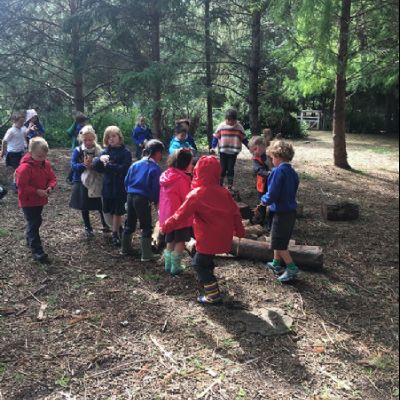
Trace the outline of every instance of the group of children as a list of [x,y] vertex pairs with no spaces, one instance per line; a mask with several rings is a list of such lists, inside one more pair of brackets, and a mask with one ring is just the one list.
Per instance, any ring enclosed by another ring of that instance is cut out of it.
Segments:
[[[298,269],[291,258],[288,249],[296,218],[296,195],[300,180],[290,163],[295,155],[291,145],[282,141],[274,141],[268,148],[263,137],[255,137],[249,142],[234,110],[228,110],[225,121],[216,131],[210,155],[196,159],[193,146],[188,143],[189,136],[187,121],[180,121],[176,124],[175,137],[171,144],[167,170],[163,173],[160,166],[165,150],[163,142],[144,136],[145,120],[139,121],[144,139],[140,146],[141,151],[136,162],[132,164],[132,155],[124,143],[124,137],[119,127],[111,126],[104,131],[103,150],[97,143],[97,136],[92,126],[86,125],[81,128],[78,138],[80,145],[73,150],[71,161],[73,184],[70,207],[81,211],[87,237],[94,236],[89,214],[91,210],[100,212],[104,230],[111,228],[113,245],[122,248],[123,255],[135,255],[132,237],[139,221],[142,233],[141,242],[141,262],[158,261],[162,256],[153,253],[152,244],[153,223],[152,216],[152,205],[158,209],[161,232],[165,235],[166,247],[164,254],[165,271],[175,276],[183,272],[185,268],[182,261],[186,242],[195,237],[197,251],[192,263],[201,291],[197,301],[203,304],[218,304],[222,298],[217,279],[214,274],[216,254],[230,253],[233,237],[244,238],[245,231],[239,209],[230,192],[234,182],[235,163],[244,143],[254,155],[254,169],[262,207],[268,207],[271,215],[272,246],[275,252],[273,261],[266,266],[278,275],[281,282],[291,282],[297,277]],[[24,156],[16,174],[19,202],[27,222],[26,238],[35,260],[43,262],[49,259],[42,246],[39,233],[42,211],[56,185],[56,178],[47,159],[48,145],[43,138],[37,137],[30,140],[28,153]],[[215,149],[219,148],[220,161],[215,155]],[[228,177],[228,189],[223,185]],[[127,217],[124,225],[122,219],[126,213]]]

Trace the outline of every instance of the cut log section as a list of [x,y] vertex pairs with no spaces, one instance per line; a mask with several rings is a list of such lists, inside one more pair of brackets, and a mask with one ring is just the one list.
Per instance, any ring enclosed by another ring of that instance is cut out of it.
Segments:
[[[272,249],[270,243],[243,239],[234,238],[231,254],[232,254],[238,257],[258,261],[264,261],[272,260],[274,254]],[[313,246],[308,246],[292,245],[288,247],[295,263],[300,267],[319,269],[323,268],[323,252],[321,247]]]
[[357,220],[360,216],[360,206],[357,204],[349,202],[343,202],[339,203],[327,203],[322,205],[322,213],[324,218],[328,221],[350,221]]
[[241,214],[243,220],[250,220],[252,219],[254,214],[249,205],[239,202],[237,204],[240,210]]

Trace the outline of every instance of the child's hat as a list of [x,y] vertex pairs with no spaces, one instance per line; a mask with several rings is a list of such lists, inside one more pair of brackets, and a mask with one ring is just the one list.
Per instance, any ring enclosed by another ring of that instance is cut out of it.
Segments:
[[34,110],[36,109],[31,109],[27,110],[26,114],[26,118],[25,123],[26,123],[32,120],[33,118],[38,116],[38,113]]
[[158,152],[164,152],[165,148],[164,144],[160,141],[155,139],[148,141],[145,147],[145,154],[150,157],[151,156]]

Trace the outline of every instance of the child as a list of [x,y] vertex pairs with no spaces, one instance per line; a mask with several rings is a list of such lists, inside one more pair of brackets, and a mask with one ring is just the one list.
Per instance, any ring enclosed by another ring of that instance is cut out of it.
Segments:
[[37,137],[31,140],[29,146],[29,153],[24,156],[16,173],[18,189],[19,206],[23,211],[27,223],[26,236],[27,244],[31,249],[34,260],[43,263],[48,261],[48,255],[44,252],[39,232],[42,222],[42,217],[43,207],[48,204],[48,198],[56,186],[57,182],[56,177],[47,158],[49,149],[47,142],[42,138]]
[[263,197],[267,190],[267,181],[269,176],[271,172],[270,165],[269,166],[270,161],[266,153],[267,147],[264,138],[260,136],[254,136],[250,141],[249,145],[249,149],[253,156],[253,170],[254,174],[257,178],[257,191],[259,195],[259,201]]
[[[161,176],[160,185],[161,183],[160,204],[160,226],[162,226],[179,208],[185,201],[187,196],[191,190],[191,179],[190,175],[193,170],[193,155],[189,149],[179,149],[168,160],[169,169]],[[189,218],[177,226],[175,230],[166,236],[167,248],[164,253],[165,259],[165,271],[173,275],[177,275],[184,271],[185,267],[182,266],[182,260],[185,247],[185,243],[190,241],[192,236],[192,231],[193,219]]]
[[193,150],[191,146],[187,141],[188,131],[186,125],[187,124],[180,124],[178,123],[175,128],[175,136],[171,141],[169,149],[169,155],[172,156],[175,152],[176,151],[183,148],[186,149]]
[[133,255],[132,242],[132,236],[136,229],[138,219],[142,230],[141,248],[142,250],[141,262],[148,262],[158,260],[161,256],[153,254],[151,245],[153,228],[152,224],[151,203],[158,205],[160,193],[160,183],[161,169],[158,164],[161,162],[165,148],[161,141],[155,140],[150,140],[146,145],[144,153],[145,157],[131,166],[125,180],[125,187],[128,194],[128,199],[127,203],[128,209],[128,217],[125,226],[122,243],[122,253],[126,255]]
[[[299,178],[297,174],[290,163],[293,159],[295,153],[292,145],[282,141],[275,141],[270,147],[267,154],[271,157],[274,168],[268,180],[268,191],[262,199],[262,203],[269,206],[273,214],[272,230],[271,234],[272,240],[272,247],[274,251],[274,261],[266,265],[276,274],[283,274],[277,279],[282,283],[289,283],[296,279],[299,272],[298,268],[294,263],[292,258],[288,250],[289,243],[292,235],[296,220],[296,213],[297,207],[296,196],[299,185]],[[282,261],[286,264],[286,271],[283,270]]]
[[25,113],[15,113],[12,117],[13,126],[7,131],[3,139],[1,152],[0,154],[0,158],[6,157],[6,166],[16,170],[19,166],[24,154],[26,146],[26,140],[27,130],[24,126],[25,118]]
[[217,158],[213,156],[201,157],[195,168],[192,189],[185,202],[174,215],[165,222],[161,229],[164,233],[168,234],[174,231],[190,217],[194,216],[194,231],[197,242],[197,252],[193,260],[193,267],[197,274],[199,285],[204,292],[197,298],[200,304],[217,304],[222,301],[222,297],[217,280],[214,274],[215,265],[214,258],[216,254],[229,253],[232,247],[232,239],[235,234],[240,238],[244,237],[245,233],[239,209],[228,190],[220,186],[221,167]]
[[75,116],[75,121],[67,131],[68,136],[71,138],[72,144],[72,151],[76,148],[77,144],[77,139],[79,135],[80,132],[84,126],[88,125],[89,121],[88,122],[88,117],[81,112],[77,112]]
[[37,112],[33,109],[29,110],[27,110],[26,120],[25,121],[25,125],[24,125],[27,129],[27,142],[29,145],[29,141],[35,137],[44,137],[45,133],[45,131],[41,123],[40,122]]
[[242,126],[238,121],[238,115],[236,110],[231,109],[226,112],[225,118],[225,122],[221,123],[217,129],[212,142],[212,152],[215,152],[216,147],[219,147],[220,159],[222,171],[221,176],[221,185],[223,186],[227,176],[229,190],[233,190],[235,171],[235,167],[238,156],[242,149],[242,144],[248,145],[248,140],[245,134],[244,128]]
[[103,174],[103,213],[111,215],[112,221],[112,242],[115,247],[121,247],[121,241],[120,236],[122,217],[126,213],[125,206],[127,195],[125,188],[124,181],[126,175],[132,162],[132,156],[130,152],[124,145],[124,138],[120,129],[115,126],[108,126],[105,131],[103,142],[105,149],[93,162],[93,169],[98,172]]
[[71,164],[73,175],[73,189],[70,204],[71,208],[81,211],[85,227],[85,232],[88,238],[93,237],[94,235],[90,219],[89,211],[99,211],[104,229],[108,229],[102,210],[102,201],[101,196],[102,192],[103,182],[101,175],[93,170],[93,160],[100,155],[102,149],[97,143],[97,136],[92,126],[88,125],[81,130],[79,137],[80,146],[75,149],[72,155]]
[[196,155],[198,152],[198,148],[195,142],[195,141],[194,137],[190,134],[190,126],[191,124],[189,119],[185,118],[176,122],[176,125],[181,124],[182,124],[186,127],[187,131],[186,142],[191,146],[194,151],[194,155]]
[[132,139],[136,146],[136,156],[137,160],[141,160],[142,158],[142,154],[145,147],[146,142],[152,139],[153,137],[152,133],[149,127],[147,127],[146,123],[146,119],[143,117],[139,117],[138,122],[132,133]]

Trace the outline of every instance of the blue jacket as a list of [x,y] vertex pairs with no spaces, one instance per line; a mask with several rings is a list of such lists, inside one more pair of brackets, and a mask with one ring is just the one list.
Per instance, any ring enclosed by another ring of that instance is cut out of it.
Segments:
[[155,204],[159,204],[160,192],[160,179],[162,171],[158,164],[148,158],[145,158],[135,163],[131,166],[125,179],[125,187],[128,194],[140,195],[148,199]]
[[110,163],[106,166],[100,161],[100,157],[95,158],[93,162],[93,169],[103,174],[103,197],[107,199],[122,199],[126,198],[126,193],[124,181],[126,175],[132,162],[132,156],[129,150],[124,146],[116,148],[106,148],[100,155],[110,155]]
[[187,142],[197,153],[198,149],[193,136],[189,134],[188,135],[186,139]]
[[283,213],[291,212],[297,210],[297,204],[296,197],[299,185],[299,176],[293,168],[291,164],[287,163],[283,163],[276,168],[274,168],[268,180],[268,191],[262,198],[262,203],[268,205],[272,212]]
[[153,137],[151,130],[147,127],[143,127],[139,125],[137,125],[132,132],[132,138],[133,142],[137,145],[143,145],[146,140],[151,140]]
[[190,144],[187,139],[185,141],[181,141],[174,137],[171,141],[169,149],[169,154],[172,155],[176,152],[174,151],[184,148],[189,149],[193,149],[193,148]]
[[80,147],[78,147],[73,151],[71,161],[72,177],[72,181],[73,183],[77,183],[81,182],[81,176],[83,172],[84,172],[86,168],[84,164],[84,154]]

